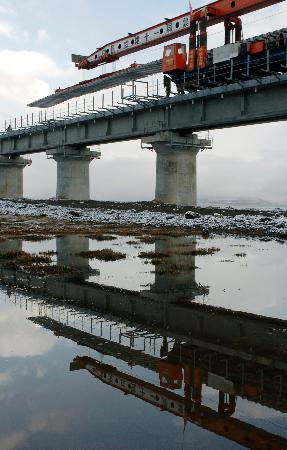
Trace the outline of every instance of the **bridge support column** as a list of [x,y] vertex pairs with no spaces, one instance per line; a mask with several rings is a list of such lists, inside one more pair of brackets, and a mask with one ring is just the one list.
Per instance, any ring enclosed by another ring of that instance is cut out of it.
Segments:
[[195,134],[184,137],[172,132],[160,132],[162,133],[142,139],[142,144],[151,145],[156,152],[157,156],[156,167],[156,185],[155,200],[161,203],[168,204],[174,204],[178,206],[196,206],[197,202],[197,167],[196,162],[198,151],[207,148],[211,148],[211,141],[208,139],[201,139]]
[[77,200],[90,200],[89,166],[93,159],[100,159],[100,152],[92,151],[86,147],[65,147],[60,149],[49,151],[47,153],[47,157],[51,156],[57,163],[57,182],[56,199]]
[[23,198],[23,170],[27,165],[31,165],[32,161],[21,157],[12,158],[4,156],[0,156],[0,198]]

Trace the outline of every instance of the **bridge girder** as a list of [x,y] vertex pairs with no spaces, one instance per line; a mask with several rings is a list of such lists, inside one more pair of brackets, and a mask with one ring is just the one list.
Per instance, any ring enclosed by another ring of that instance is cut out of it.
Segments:
[[90,114],[75,118],[35,126],[28,129],[11,131],[0,135],[0,155],[12,156],[42,152],[52,149],[67,146],[77,147],[138,139],[164,131],[173,131],[183,135],[204,130],[219,129],[223,128],[285,120],[287,119],[287,74],[277,74],[257,80],[249,80],[180,96],[162,99],[144,104],[129,106],[124,109]]

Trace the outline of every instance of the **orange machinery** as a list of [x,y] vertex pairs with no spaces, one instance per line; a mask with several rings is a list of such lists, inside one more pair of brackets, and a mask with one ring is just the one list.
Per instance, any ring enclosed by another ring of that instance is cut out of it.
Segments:
[[[186,421],[193,423],[209,431],[246,447],[256,450],[285,450],[287,443],[286,439],[257,427],[232,417],[235,409],[236,402],[234,396],[229,396],[229,402],[226,402],[223,392],[219,392],[219,397],[218,412],[202,404],[202,373],[200,368],[194,368],[185,375],[185,390],[184,397],[165,388],[157,386],[133,376],[120,372],[117,368],[100,362],[90,357],[76,357],[71,364],[70,370],[80,370],[85,369],[89,371],[93,376],[112,387],[120,390],[126,395],[132,395],[156,407],[182,418]],[[173,373],[177,378],[177,368]]]
[[[117,60],[124,56],[168,41],[184,35],[190,33],[190,47],[189,62],[191,69],[194,65],[195,60],[199,67],[203,67],[206,62],[207,54],[207,28],[218,23],[224,22],[226,31],[226,42],[228,42],[228,37],[234,30],[236,35],[235,39],[240,41],[241,35],[241,23],[239,16],[279,3],[284,0],[217,0],[207,5],[188,12],[171,19],[167,18],[161,23],[136,33],[130,33],[126,36],[103,46],[99,48],[89,56],[76,55],[72,55],[72,60],[79,69],[91,69]],[[197,49],[196,56],[194,50]]]

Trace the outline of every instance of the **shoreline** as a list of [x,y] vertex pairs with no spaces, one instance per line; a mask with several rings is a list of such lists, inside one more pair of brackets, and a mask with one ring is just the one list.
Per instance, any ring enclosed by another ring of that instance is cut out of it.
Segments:
[[[45,220],[62,223],[75,224],[76,228],[81,224],[86,226],[121,227],[129,227],[132,235],[133,228],[147,228],[147,231],[160,228],[168,230],[174,229],[189,234],[209,234],[244,237],[253,237],[261,239],[277,239],[283,242],[287,241],[287,211],[277,209],[273,210],[239,209],[231,208],[207,207],[177,207],[173,205],[162,205],[152,202],[123,203],[115,202],[81,201],[37,200],[22,199],[18,200],[8,200],[0,200],[0,216],[4,218],[9,216],[30,218],[36,222]],[[25,232],[29,231],[25,226]],[[31,223],[31,232],[33,227]]]

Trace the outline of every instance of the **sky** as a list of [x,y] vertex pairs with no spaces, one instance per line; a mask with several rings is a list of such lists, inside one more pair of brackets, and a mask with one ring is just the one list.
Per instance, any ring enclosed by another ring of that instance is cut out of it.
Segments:
[[[98,0],[5,0],[0,0],[0,127],[4,121],[27,113],[27,103],[52,93],[59,86],[64,87],[101,74],[101,68],[87,73],[76,70],[70,60],[71,53],[90,54],[98,47],[124,36],[129,32],[135,32],[160,22],[165,17],[174,17],[188,10],[188,1],[150,0],[143,2],[109,0],[108,4]],[[277,204],[287,204],[287,185],[286,181],[287,153],[284,145],[287,128],[286,122],[249,126],[212,131],[213,149],[198,154],[198,199],[231,198],[261,198]],[[138,201],[154,199],[156,153],[141,149],[140,140],[126,143],[116,143],[101,146],[102,155],[101,160],[94,161],[90,168],[91,198],[101,200]],[[56,163],[44,154],[31,155],[33,164],[24,171],[24,196],[37,198],[50,198],[56,195]],[[287,1],[243,17],[244,37],[248,37],[282,28],[287,26]],[[124,58],[118,63],[117,68],[126,67],[136,60],[139,64],[161,58],[162,45]],[[209,48],[223,45],[224,33],[222,24],[209,29]],[[207,3],[197,0],[192,3],[194,8]],[[183,37],[178,40],[185,42],[187,38]]]

